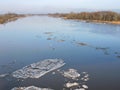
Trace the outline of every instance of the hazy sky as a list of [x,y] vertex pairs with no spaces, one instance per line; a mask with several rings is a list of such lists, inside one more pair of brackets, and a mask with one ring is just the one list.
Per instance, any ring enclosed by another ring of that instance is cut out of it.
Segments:
[[9,12],[7,11],[11,12],[9,11],[16,12],[16,11],[19,12],[26,11],[31,12],[29,11],[34,12],[38,12],[36,11],[44,12],[51,11],[53,9],[54,11],[54,9],[58,10],[56,9],[61,10],[70,9],[74,8],[72,9],[120,9],[120,0],[0,0],[0,12]]

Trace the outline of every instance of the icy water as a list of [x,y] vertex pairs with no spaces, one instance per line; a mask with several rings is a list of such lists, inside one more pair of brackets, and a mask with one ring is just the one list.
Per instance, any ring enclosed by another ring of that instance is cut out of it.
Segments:
[[[90,80],[85,84],[89,86],[88,90],[120,90],[120,35],[120,26],[118,25],[101,24],[89,23],[82,22],[71,20],[64,20],[59,18],[55,18],[44,16],[35,16],[33,17],[29,17],[17,20],[18,21],[8,23],[4,25],[0,25],[0,74],[9,73],[10,73],[25,66],[38,61],[46,59],[55,58],[59,58],[64,60],[66,64],[62,69],[66,69],[73,68],[78,70],[78,72],[85,72],[89,73],[90,77]],[[0,90],[9,90],[14,87],[24,86],[28,86],[32,85],[40,87],[48,87],[57,90],[62,90],[64,86],[65,82],[64,77],[63,77],[58,73],[54,75],[51,73],[49,73],[39,79],[30,79],[20,80],[10,77],[0,78]]]

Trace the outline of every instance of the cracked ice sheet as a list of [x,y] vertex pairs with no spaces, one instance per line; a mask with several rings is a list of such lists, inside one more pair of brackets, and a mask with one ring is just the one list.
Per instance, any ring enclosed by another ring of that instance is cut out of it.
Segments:
[[16,71],[12,73],[12,76],[16,78],[24,78],[22,79],[31,78],[39,78],[44,75],[47,74],[47,73],[59,68],[65,65],[64,61],[61,59],[48,59],[35,63],[29,65],[24,67],[23,68]]

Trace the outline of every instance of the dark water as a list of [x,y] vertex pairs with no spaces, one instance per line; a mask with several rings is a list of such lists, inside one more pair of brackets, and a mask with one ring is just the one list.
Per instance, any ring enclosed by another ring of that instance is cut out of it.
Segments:
[[[78,70],[78,72],[88,72],[90,76],[90,80],[87,83],[87,84],[89,88],[88,90],[120,90],[120,55],[120,26],[118,25],[97,24],[91,23],[87,23],[69,20],[65,20],[57,18],[53,18],[45,16],[37,17],[38,16],[34,17],[29,17],[17,20],[17,21],[9,23],[4,25],[0,25],[0,74],[9,73],[10,73],[24,66],[38,61],[41,60],[52,58],[60,58],[64,60],[66,64],[63,68],[73,68]],[[59,74],[53,75],[50,73],[39,79],[16,80],[15,78],[9,77],[4,78],[0,78],[0,90],[9,90],[14,87],[23,86],[27,86],[34,85],[40,87],[48,87],[52,88],[56,90],[62,90],[63,87],[65,82],[63,77]]]

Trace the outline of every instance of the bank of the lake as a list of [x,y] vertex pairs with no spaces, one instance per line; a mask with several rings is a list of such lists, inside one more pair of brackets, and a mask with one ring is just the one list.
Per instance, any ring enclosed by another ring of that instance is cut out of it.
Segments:
[[62,14],[64,13],[60,14],[62,13],[50,14],[48,15],[55,17],[60,17],[64,19],[67,19],[78,20],[87,22],[100,23],[113,24],[120,25],[120,14],[115,12],[109,11],[100,11],[96,12],[88,12],[74,13],[73,12],[71,13]]
[[9,13],[7,14],[1,14],[0,17],[0,24],[4,24],[9,22],[17,20],[17,19],[25,17],[26,15],[21,14]]

